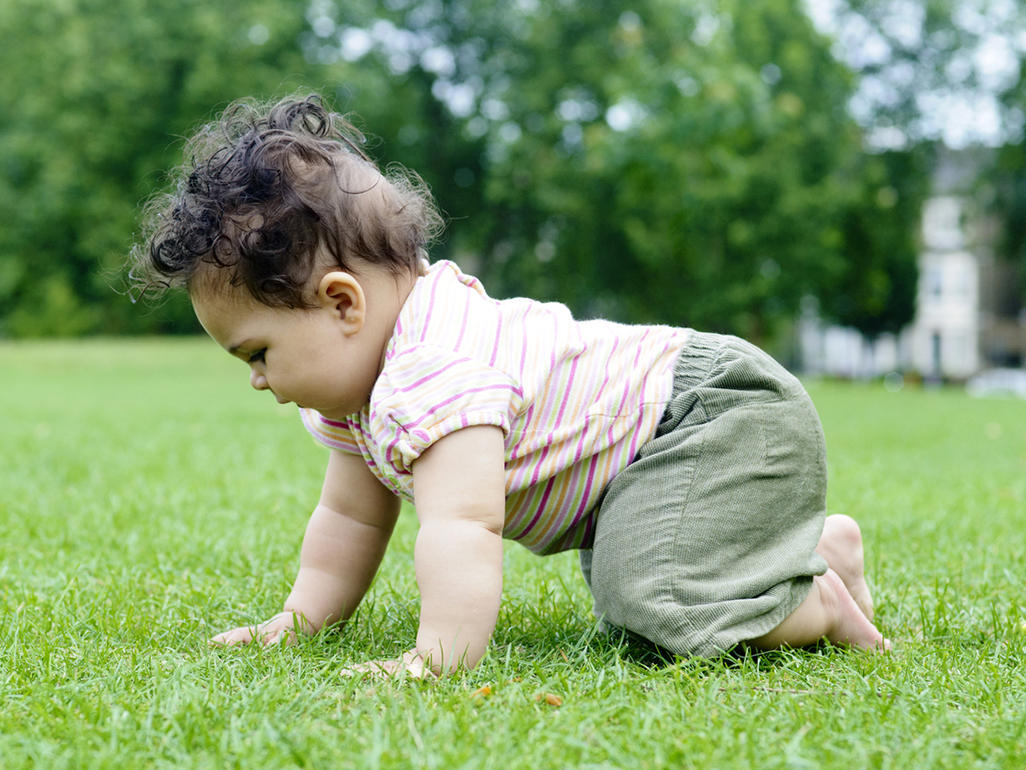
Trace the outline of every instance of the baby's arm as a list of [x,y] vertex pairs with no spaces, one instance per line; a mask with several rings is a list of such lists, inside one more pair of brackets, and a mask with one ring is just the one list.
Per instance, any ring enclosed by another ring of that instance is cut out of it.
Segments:
[[212,641],[217,644],[247,643],[256,638],[267,644],[290,636],[294,627],[311,634],[323,625],[348,618],[362,599],[381,562],[399,510],[399,501],[373,476],[361,457],[333,451],[330,457],[320,500],[309,521],[302,547],[299,572],[282,612],[256,627],[240,627],[214,637]]
[[487,426],[462,429],[439,440],[413,464],[415,504],[420,524],[415,551],[416,574],[421,596],[421,612],[416,648],[408,653],[427,663],[435,673],[473,667],[485,653],[498,614],[502,588],[502,532],[505,514],[504,438],[500,428]]
[[415,504],[420,524],[415,550],[416,573],[421,596],[421,614],[416,646],[397,660],[372,662],[348,669],[350,673],[363,672],[393,674],[404,670],[421,677],[429,670],[436,674],[473,667],[484,654],[497,619],[502,587],[502,534],[505,512],[504,439],[500,429],[491,427],[471,427],[449,434],[430,447],[413,465]]

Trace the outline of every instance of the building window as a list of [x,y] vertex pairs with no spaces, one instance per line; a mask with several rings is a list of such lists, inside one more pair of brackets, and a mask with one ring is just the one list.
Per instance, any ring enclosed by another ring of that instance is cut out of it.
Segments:
[[942,374],[942,338],[940,332],[933,332],[931,336],[931,358],[933,374],[939,378]]

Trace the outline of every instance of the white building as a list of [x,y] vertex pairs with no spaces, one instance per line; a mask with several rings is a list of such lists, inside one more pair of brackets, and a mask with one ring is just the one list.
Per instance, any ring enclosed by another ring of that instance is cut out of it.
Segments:
[[919,258],[919,281],[915,317],[911,325],[902,332],[899,362],[927,377],[936,378],[966,379],[981,368],[980,341],[980,277],[981,259],[968,248],[965,226],[965,200],[959,197],[946,195],[929,199],[924,206],[922,233],[923,249]]
[[874,377],[894,371],[915,372],[927,379],[963,380],[989,366],[1022,366],[1026,357],[1026,318],[1022,310],[1022,286],[1015,266],[1003,262],[994,255],[995,228],[992,222],[978,213],[971,195],[958,191],[972,171],[972,158],[967,165],[965,156],[950,155],[942,160],[935,185],[939,193],[927,201],[923,211],[916,311],[913,322],[898,335],[883,335],[872,344],[854,329],[824,325],[810,312],[799,323],[799,338],[803,367],[807,373],[854,378]]

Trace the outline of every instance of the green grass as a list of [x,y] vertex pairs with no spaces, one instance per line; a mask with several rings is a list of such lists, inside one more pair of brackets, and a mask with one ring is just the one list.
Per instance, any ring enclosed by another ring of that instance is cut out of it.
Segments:
[[[824,648],[717,661],[656,661],[618,640],[596,634],[587,594],[572,553],[541,559],[514,545],[507,547],[506,593],[491,653],[474,672],[436,683],[346,681],[335,673],[348,663],[399,653],[413,641],[418,607],[411,562],[414,516],[404,515],[380,575],[353,624],[286,649],[208,649],[210,634],[275,613],[291,581],[307,512],[316,499],[324,456],[288,408],[248,389],[246,370],[206,341],[62,342],[0,345],[0,755],[3,767],[322,767],[529,768],[550,767],[1020,767],[1026,751],[1026,402],[971,400],[956,390],[888,392],[877,387],[811,383],[825,425],[830,453],[830,509],[854,515],[863,525],[880,626],[897,647],[889,656]],[[559,708],[537,699],[547,692],[563,698]],[[472,695],[486,684],[491,696]]]

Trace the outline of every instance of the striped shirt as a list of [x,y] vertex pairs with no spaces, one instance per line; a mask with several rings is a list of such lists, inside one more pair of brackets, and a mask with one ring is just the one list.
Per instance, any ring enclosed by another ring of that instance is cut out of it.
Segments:
[[538,554],[591,546],[594,530],[594,509],[606,484],[635,457],[641,445],[653,435],[671,393],[673,364],[686,341],[688,330],[663,326],[630,326],[602,320],[575,321],[566,306],[520,298],[499,301],[488,297],[478,279],[462,273],[454,263],[437,262],[416,283],[399,314],[369,405],[342,421],[328,419],[313,410],[301,410],[305,426],[322,443],[337,450],[361,455],[383,484],[403,499],[413,500],[412,465],[425,450],[445,435],[469,426],[488,425],[501,427],[505,437],[506,505],[504,537],[514,539]]

